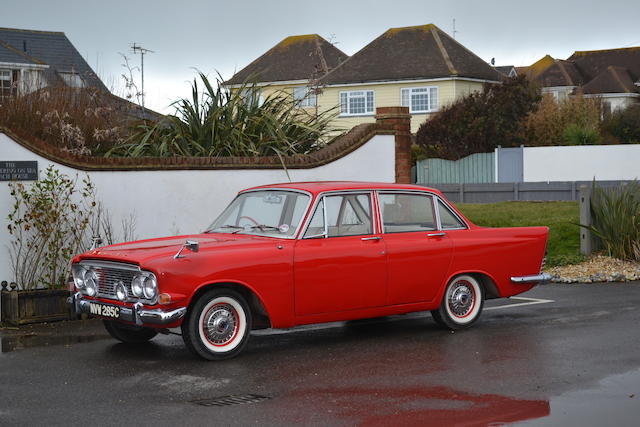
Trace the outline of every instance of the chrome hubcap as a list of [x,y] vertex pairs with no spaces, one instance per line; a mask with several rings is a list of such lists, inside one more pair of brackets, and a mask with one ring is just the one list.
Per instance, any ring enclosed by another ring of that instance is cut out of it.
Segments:
[[203,325],[205,334],[208,341],[215,345],[224,345],[232,341],[235,336],[237,331],[238,321],[237,313],[233,307],[227,304],[220,304],[210,308],[204,317]]
[[449,302],[449,308],[454,315],[458,317],[463,317],[469,314],[474,305],[474,293],[470,286],[465,282],[459,282],[454,285],[450,293]]

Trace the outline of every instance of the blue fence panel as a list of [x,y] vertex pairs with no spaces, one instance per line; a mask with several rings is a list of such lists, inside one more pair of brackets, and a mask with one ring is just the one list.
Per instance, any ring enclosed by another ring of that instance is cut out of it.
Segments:
[[416,182],[422,184],[435,184],[490,183],[495,182],[495,153],[476,153],[456,161],[452,161],[440,159],[427,159],[417,162],[416,169]]

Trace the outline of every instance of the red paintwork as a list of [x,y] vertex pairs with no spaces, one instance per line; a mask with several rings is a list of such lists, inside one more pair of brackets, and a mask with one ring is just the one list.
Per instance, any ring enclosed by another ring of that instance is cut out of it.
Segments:
[[[548,227],[500,228],[483,228],[467,222],[467,230],[447,230],[444,237],[427,237],[425,232],[382,234],[377,204],[374,210],[374,236],[381,236],[380,240],[361,241],[362,236],[335,237],[326,239],[285,239],[237,234],[211,233],[136,241],[99,248],[77,256],[74,262],[84,259],[98,259],[134,263],[156,274],[160,293],[168,293],[173,297],[170,305],[157,306],[167,310],[187,306],[196,292],[203,287],[219,284],[232,283],[246,288],[256,295],[268,314],[272,327],[281,328],[304,324],[372,317],[435,309],[439,306],[447,283],[455,276],[464,273],[480,273],[491,279],[500,297],[512,296],[528,290],[536,284],[512,284],[511,276],[538,275],[545,250]],[[446,200],[438,190],[412,185],[353,182],[312,182],[279,184],[252,188],[271,188],[304,190],[312,195],[312,206],[319,194],[330,191],[359,190],[409,190],[433,193]],[[173,259],[174,255],[187,239],[200,242],[199,253],[184,252],[185,258]]]

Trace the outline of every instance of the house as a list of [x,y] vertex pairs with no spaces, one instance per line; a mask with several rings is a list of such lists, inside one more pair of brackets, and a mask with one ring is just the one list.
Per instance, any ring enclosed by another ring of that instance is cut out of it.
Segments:
[[541,83],[543,93],[550,93],[557,99],[563,99],[575,93],[583,93],[585,97],[600,97],[611,111],[618,109],[622,109],[631,104],[640,101],[640,47],[587,51],[576,51],[567,60],[555,59],[547,55],[522,71],[532,80]]
[[499,72],[505,76],[509,78],[513,78],[517,77],[518,74],[516,69],[517,68],[512,65],[509,65],[505,66],[494,66],[495,69]]
[[[408,106],[412,116],[411,125],[412,132],[416,131],[421,123],[444,106],[473,91],[480,90],[485,82],[499,83],[504,76],[433,24],[411,27],[391,28],[350,57],[341,52],[333,57],[334,61],[323,66],[314,65],[315,75],[301,80],[285,81],[295,76],[286,64],[297,62],[280,47],[283,43],[290,47],[289,37],[268,52],[234,75],[226,84],[232,88],[237,86],[251,74],[258,75],[258,80],[262,86],[291,92],[295,98],[295,89],[312,83],[317,97],[309,101],[315,104],[319,111],[338,107],[339,114],[334,124],[344,130],[359,124],[373,121],[376,107]],[[291,54],[308,63],[314,63],[312,54],[295,52]],[[282,65],[274,66],[275,59],[264,60],[278,53]],[[296,78],[311,76],[312,70],[307,68],[304,73],[295,74]],[[336,47],[323,45],[330,52]]]
[[317,104],[316,93],[312,89],[319,79],[335,68],[349,57],[318,34],[307,34],[287,37],[226,81],[225,85],[233,90],[250,81],[260,88],[258,93],[253,95],[262,98],[276,92],[286,92],[300,102],[300,106],[304,108],[315,108]]
[[0,28],[0,99],[7,96],[29,93],[42,88],[61,85],[69,87],[80,88],[90,87],[107,91],[106,87],[68,39],[64,33],[60,32],[39,31],[8,28]]

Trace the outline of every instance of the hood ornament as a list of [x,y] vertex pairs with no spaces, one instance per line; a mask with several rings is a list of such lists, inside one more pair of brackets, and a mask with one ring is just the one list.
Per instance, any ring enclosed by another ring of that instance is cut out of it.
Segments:
[[181,247],[179,251],[172,257],[175,259],[183,258],[186,256],[182,255],[181,256],[182,251],[186,248],[192,252],[197,253],[199,250],[199,242],[197,241],[186,240],[185,244]]

